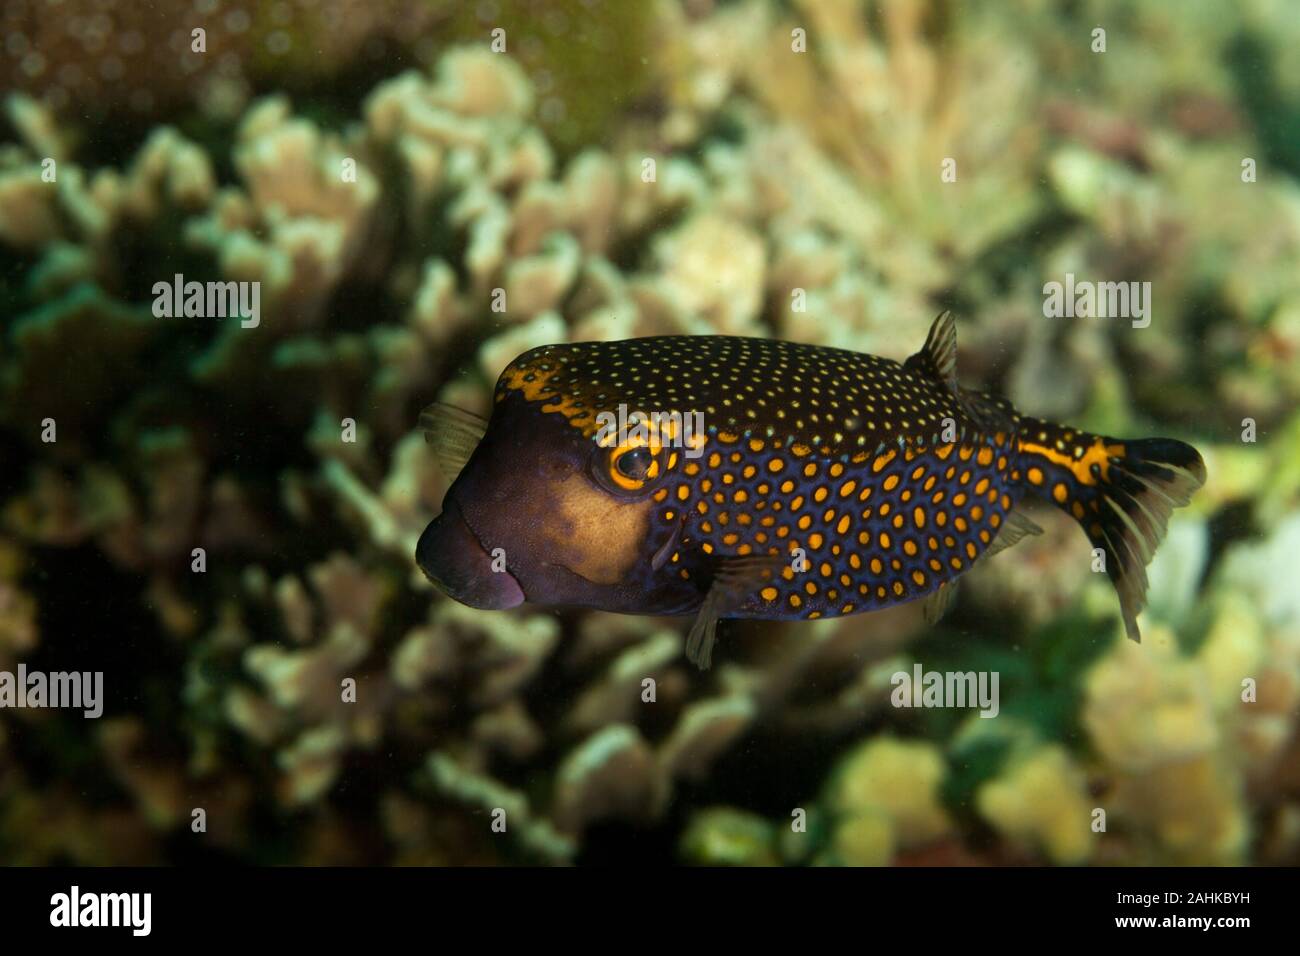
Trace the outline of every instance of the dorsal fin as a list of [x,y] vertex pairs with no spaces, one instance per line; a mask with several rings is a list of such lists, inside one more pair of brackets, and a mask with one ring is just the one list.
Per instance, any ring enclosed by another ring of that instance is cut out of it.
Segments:
[[934,321],[922,349],[906,360],[905,367],[920,370],[937,380],[955,394],[957,393],[956,358],[956,336],[955,319],[950,311],[944,311]]

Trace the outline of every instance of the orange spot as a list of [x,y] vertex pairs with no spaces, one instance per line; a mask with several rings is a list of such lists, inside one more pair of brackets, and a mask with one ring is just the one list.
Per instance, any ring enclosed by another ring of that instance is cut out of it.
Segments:
[[[1076,459],[1059,451],[1052,447],[1024,441],[1019,442],[1019,447],[1022,452],[1041,456],[1058,465],[1071,471],[1081,484],[1089,486],[1097,484],[1091,473],[1092,465],[1098,465],[1101,481],[1108,481],[1108,471],[1111,458],[1122,458],[1125,453],[1125,446],[1121,444],[1107,445],[1099,436],[1082,456]],[[1041,483],[1041,471],[1039,479],[1035,480],[1032,473],[1035,469],[1031,469],[1030,481],[1036,485]]]

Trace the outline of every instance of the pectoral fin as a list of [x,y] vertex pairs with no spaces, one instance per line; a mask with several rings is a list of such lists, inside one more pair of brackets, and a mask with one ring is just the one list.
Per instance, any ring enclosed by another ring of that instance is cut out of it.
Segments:
[[441,402],[435,402],[426,407],[420,414],[419,423],[429,445],[433,448],[436,460],[449,482],[454,481],[486,432],[488,422],[475,414]]
[[951,608],[956,600],[958,584],[956,580],[950,580],[943,583],[922,602],[923,618],[927,625],[937,624]]
[[688,634],[686,645],[686,655],[701,671],[710,668],[713,645],[716,640],[716,623],[759,590],[765,582],[773,580],[782,563],[779,555],[763,556],[731,557],[722,559],[715,572],[713,580]]

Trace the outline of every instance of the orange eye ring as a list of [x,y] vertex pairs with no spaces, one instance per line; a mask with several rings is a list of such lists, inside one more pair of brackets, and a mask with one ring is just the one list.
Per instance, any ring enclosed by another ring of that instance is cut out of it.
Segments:
[[608,458],[606,475],[619,488],[626,491],[638,491],[657,478],[661,472],[660,457],[653,448],[645,445],[626,445],[613,449]]
[[667,449],[657,441],[648,442],[635,438],[614,447],[602,447],[598,444],[589,460],[588,471],[593,481],[604,490],[619,497],[640,498],[651,490],[665,477]]

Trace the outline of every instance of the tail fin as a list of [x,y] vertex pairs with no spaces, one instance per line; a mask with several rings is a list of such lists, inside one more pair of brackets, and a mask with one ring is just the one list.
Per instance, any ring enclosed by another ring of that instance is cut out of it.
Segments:
[[1126,441],[1085,433],[1037,419],[1021,418],[1018,437],[1020,479],[1029,490],[1046,498],[1077,519],[1095,548],[1103,549],[1107,572],[1117,590],[1126,631],[1131,640],[1141,641],[1136,617],[1145,605],[1148,582],[1145,569],[1166,531],[1168,518],[1173,508],[1186,505],[1207,477],[1204,462],[1195,448],[1176,440],[1159,438]]

